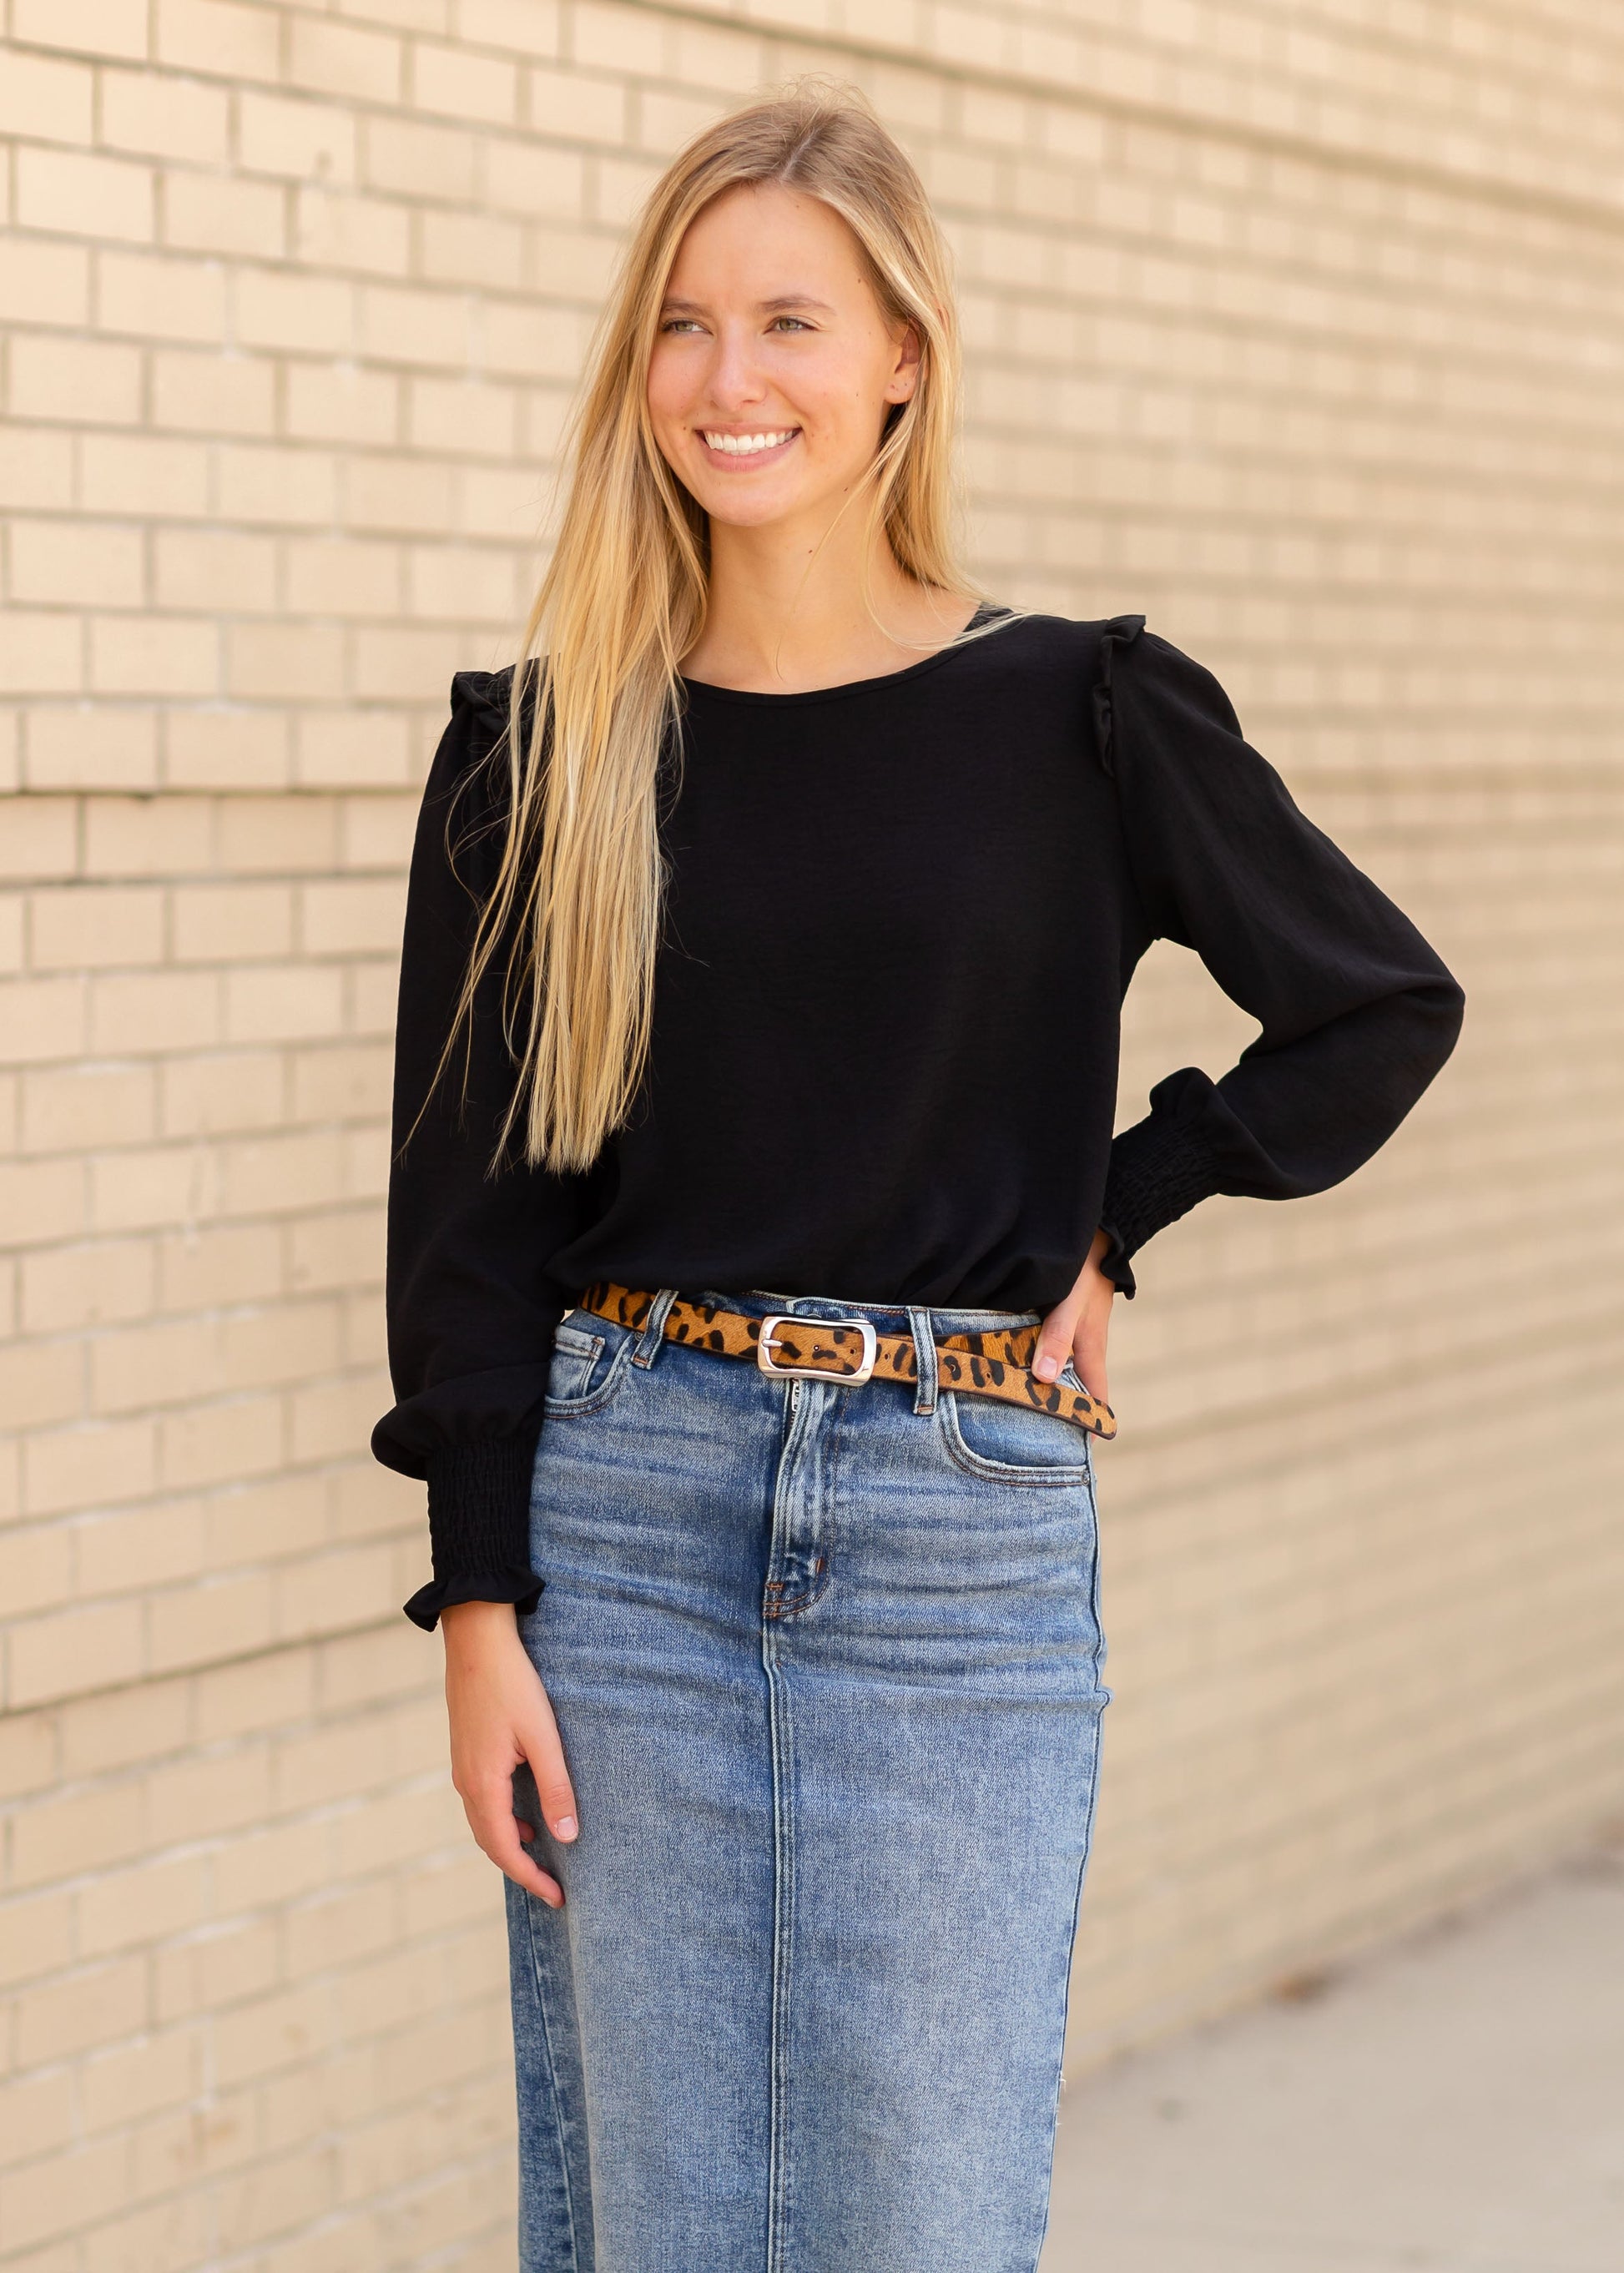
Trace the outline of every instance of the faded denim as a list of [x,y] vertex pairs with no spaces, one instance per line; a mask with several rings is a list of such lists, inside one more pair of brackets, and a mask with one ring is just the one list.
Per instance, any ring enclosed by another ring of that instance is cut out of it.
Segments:
[[[937,1390],[929,1361],[919,1385],[773,1381],[748,1364],[658,1339],[664,1302],[642,1333],[576,1311],[560,1327],[531,1494],[532,1555],[545,1590],[520,1632],[553,1699],[579,1797],[579,1839],[560,1849],[542,1828],[534,1852],[568,1890],[560,1913],[506,1880],[518,2097],[523,2273],[1033,2273],[1045,2228],[1071,1954],[1093,1822],[1103,1705],[1095,1504],[1089,1438],[1055,1417]],[[1031,1314],[935,1310],[756,1294],[710,1297],[751,1311],[871,1317],[879,1331],[944,1334]],[[539,1824],[532,1778],[515,1772],[515,1812]]]

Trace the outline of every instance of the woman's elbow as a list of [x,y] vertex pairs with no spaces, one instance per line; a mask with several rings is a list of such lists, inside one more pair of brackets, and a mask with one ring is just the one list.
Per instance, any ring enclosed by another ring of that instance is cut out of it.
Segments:
[[1425,1087],[1441,1069],[1454,1051],[1464,1022],[1465,990],[1453,974],[1440,964],[1436,971],[1406,990],[1404,999],[1414,1059],[1421,1074],[1421,1086]]

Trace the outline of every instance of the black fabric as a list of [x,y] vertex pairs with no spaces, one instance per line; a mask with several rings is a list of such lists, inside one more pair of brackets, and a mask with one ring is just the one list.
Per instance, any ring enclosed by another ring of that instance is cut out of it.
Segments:
[[[500,971],[488,976],[473,1026],[390,1177],[387,1309],[395,1405],[372,1431],[379,1460],[428,1482],[434,1579],[404,1606],[427,1629],[448,1602],[485,1597],[534,1607],[527,1505],[554,1324],[593,1279],[725,1292],[751,1288],[922,1304],[1049,1309],[1071,1287],[1098,1226],[1111,1234],[1106,1270],[1132,1295],[1132,1257],[1156,1231],[1215,1192],[1277,1199],[1323,1190],[1352,1173],[1390,1135],[1450,1054],[1462,1015],[1462,989],[1411,923],[1297,807],[1209,671],[1132,615],[1102,623],[1021,617],[891,676],[808,694],[758,695],[694,684],[668,761],[661,831],[671,869],[649,1069],[628,1125],[587,1173],[485,1172],[514,1071],[500,1031]],[[483,766],[504,730],[510,674],[458,673],[411,856],[394,1091],[396,1148],[420,1107],[444,1039],[475,914],[497,862],[507,760]],[[1154,1085],[1147,1114],[1113,1140],[1121,997],[1154,936],[1190,947],[1261,1031],[1221,1080],[1186,1066]]]

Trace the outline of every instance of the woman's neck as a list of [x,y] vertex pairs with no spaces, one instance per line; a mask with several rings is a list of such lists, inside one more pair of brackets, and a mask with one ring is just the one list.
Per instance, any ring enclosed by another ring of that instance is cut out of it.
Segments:
[[902,670],[954,638],[974,613],[966,596],[921,586],[902,571],[882,533],[876,533],[868,563],[872,615],[864,599],[861,526],[838,525],[822,541],[785,529],[748,529],[712,522],[710,604],[700,635],[681,663],[687,677],[743,692],[806,692]]

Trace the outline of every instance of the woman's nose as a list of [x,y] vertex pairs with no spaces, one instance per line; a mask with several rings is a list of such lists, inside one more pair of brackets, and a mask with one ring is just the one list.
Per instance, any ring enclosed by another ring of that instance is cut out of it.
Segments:
[[725,331],[718,338],[710,373],[710,390],[718,408],[740,409],[760,400],[766,390],[764,381],[753,352],[753,344],[748,339]]

